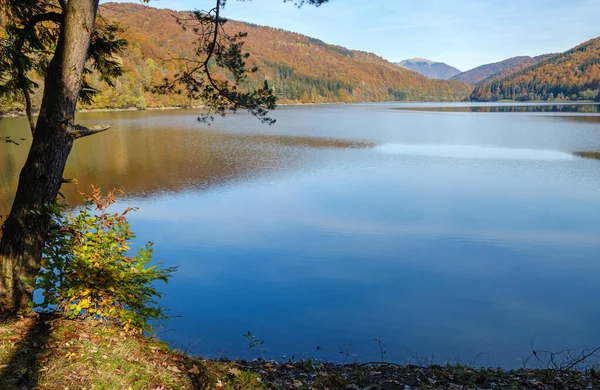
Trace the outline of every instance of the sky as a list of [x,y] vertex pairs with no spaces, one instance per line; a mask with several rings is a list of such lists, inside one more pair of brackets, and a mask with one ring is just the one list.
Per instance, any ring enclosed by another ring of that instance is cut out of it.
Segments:
[[[483,64],[501,61],[514,56],[527,55],[531,56],[565,51],[589,39],[600,36],[600,0],[332,0],[318,8],[306,5],[300,9],[282,0],[260,0],[244,1],[228,0],[223,15],[228,18],[297,32],[351,49],[372,52],[392,62],[417,57],[443,62],[465,71]],[[214,0],[150,0],[150,6],[180,10],[206,9],[214,5]]]

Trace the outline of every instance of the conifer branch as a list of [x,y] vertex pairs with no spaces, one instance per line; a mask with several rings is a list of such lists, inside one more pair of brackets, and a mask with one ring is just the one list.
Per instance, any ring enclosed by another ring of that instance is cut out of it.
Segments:
[[14,54],[16,59],[17,77],[18,84],[24,97],[26,106],[26,113],[32,135],[35,131],[35,123],[33,117],[32,101],[30,91],[29,82],[26,75],[25,57],[22,53],[26,40],[30,35],[34,33],[35,26],[39,23],[47,21],[52,21],[56,23],[61,23],[63,19],[63,15],[55,12],[49,12],[44,14],[34,15],[25,26],[19,30],[19,39],[16,41]]

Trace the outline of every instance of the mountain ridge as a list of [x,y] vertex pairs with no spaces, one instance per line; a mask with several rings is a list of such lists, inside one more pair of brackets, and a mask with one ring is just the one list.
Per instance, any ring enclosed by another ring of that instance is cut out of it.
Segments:
[[462,72],[454,67],[442,62],[438,62],[423,58],[415,57],[416,58],[409,59],[394,63],[396,65],[403,68],[408,69],[423,75],[431,79],[438,79],[447,80]]
[[[520,70],[503,76],[502,73],[498,76],[487,79],[480,85],[476,87],[470,97],[471,100],[480,101],[495,101],[505,99],[524,101],[531,100],[600,100],[600,36],[589,40],[563,53],[545,55],[532,58],[536,63]],[[524,61],[517,66],[522,66],[526,62]]]
[[[261,87],[266,79],[281,103],[344,103],[390,101],[461,101],[466,99],[472,91],[473,87],[459,81],[432,80],[413,72],[400,68],[372,53],[347,49],[341,46],[329,44],[318,39],[280,29],[229,20],[224,26],[230,35],[243,30],[248,33],[242,50],[251,54],[246,61],[249,69],[256,65],[259,71],[250,74],[242,88],[253,89]],[[100,15],[108,22],[117,21],[124,30],[121,36],[130,43],[119,59],[126,70],[125,74],[115,79],[115,88],[109,88],[94,74],[87,76],[91,86],[99,91],[91,105],[80,104],[80,108],[97,109],[162,107],[173,106],[194,106],[202,103],[189,100],[184,94],[159,95],[151,92],[153,86],[162,84],[164,78],[172,78],[183,64],[163,59],[193,56],[196,37],[191,29],[184,32],[173,16],[185,17],[190,13],[154,8],[133,3],[111,3],[100,5]],[[21,101],[2,102],[4,111],[22,111],[23,105]],[[216,77],[223,79],[231,76],[212,63],[209,67]],[[34,95],[34,106],[39,107],[42,92],[38,90]]]
[[533,57],[528,56],[516,56],[500,61],[488,64],[484,64],[464,72],[457,74],[450,79],[466,82],[470,84],[476,85],[491,77],[498,74],[503,70],[512,68],[520,63]]

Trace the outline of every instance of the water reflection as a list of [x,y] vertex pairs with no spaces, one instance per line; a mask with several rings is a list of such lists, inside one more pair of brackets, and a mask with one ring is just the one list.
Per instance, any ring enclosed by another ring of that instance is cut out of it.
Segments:
[[[535,114],[454,115],[396,110],[397,104],[282,107],[274,113],[279,123],[268,128],[243,115],[229,116],[208,127],[198,124],[194,111],[99,113],[80,115],[89,124],[113,122],[112,131],[77,142],[65,176],[78,178],[79,186],[64,186],[69,199],[92,182],[106,188],[119,187],[135,198],[122,201],[141,208],[130,219],[140,242],[155,241],[156,259],[179,268],[160,303],[178,315],[159,336],[175,345],[206,356],[253,357],[242,335],[249,330],[264,340],[268,357],[290,356],[335,359],[342,343],[350,343],[359,360],[376,360],[380,356],[372,337],[383,338],[391,361],[402,362],[416,355],[434,354],[441,360],[471,361],[481,352],[490,354],[480,364],[518,366],[517,358],[528,354],[533,335],[540,347],[595,345],[600,324],[596,300],[600,292],[600,252],[600,170],[591,152],[600,150],[600,115],[575,113]],[[7,210],[28,147],[0,144],[0,199]],[[0,120],[0,134],[29,137],[25,119]]]
[[550,103],[542,104],[530,104],[498,104],[492,105],[462,106],[436,106],[400,107],[396,108],[400,110],[421,111],[450,112],[498,113],[569,113],[592,114],[600,113],[600,104],[586,103],[588,104],[554,104]]
[[[236,134],[211,128],[203,128],[196,124],[196,130],[186,131],[175,126],[156,126],[150,130],[144,126],[144,122],[132,123],[123,120],[108,132],[77,141],[68,162],[64,177],[77,179],[77,185],[64,185],[62,191],[70,203],[77,204],[79,200],[79,191],[87,191],[91,184],[100,184],[105,188],[119,188],[129,196],[143,196],[166,191],[177,191],[191,188],[204,189],[236,180],[242,180],[275,170],[283,171],[293,166],[311,163],[302,149],[343,149],[368,148],[375,145],[367,142],[318,137],[258,134]],[[0,216],[8,212],[16,189],[18,173],[25,160],[29,145],[26,141],[20,145],[0,145]],[[22,132],[23,119],[19,118],[7,124],[11,134]]]
[[[586,160],[489,160],[449,159],[358,151],[350,156],[358,161],[354,165],[332,160],[313,171],[274,180],[252,180],[224,190],[142,201],[140,212],[134,216],[139,236],[157,240],[157,255],[180,266],[181,277],[169,285],[164,302],[176,313],[185,313],[183,318],[167,324],[165,338],[183,349],[206,334],[190,351],[204,355],[254,358],[253,351],[247,351],[241,333],[249,330],[266,340],[267,356],[315,356],[314,345],[323,347],[316,357],[325,359],[347,341],[361,362],[378,358],[373,336],[385,339],[391,361],[402,361],[417,354],[435,354],[441,363],[454,358],[471,361],[480,352],[491,353],[481,364],[517,366],[517,358],[526,355],[532,336],[543,346],[594,343],[598,321],[593,301],[600,288],[594,281],[600,274],[596,253],[599,249],[598,200],[594,191],[600,183],[589,180],[598,177]],[[587,182],[592,191],[581,191],[580,181]]]
[[580,157],[591,159],[600,160],[600,152],[596,152],[588,151],[589,152],[583,151],[585,152],[574,152],[573,154]]

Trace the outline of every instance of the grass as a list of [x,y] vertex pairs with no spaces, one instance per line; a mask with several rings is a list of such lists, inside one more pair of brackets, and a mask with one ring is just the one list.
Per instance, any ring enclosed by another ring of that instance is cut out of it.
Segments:
[[118,328],[87,321],[74,321],[45,315],[22,318],[5,318],[0,321],[0,389],[128,389],[262,389],[266,386],[258,380],[258,374],[234,369],[229,363],[209,362],[171,350],[166,344],[154,339],[122,333]]
[[123,333],[119,328],[90,321],[74,321],[49,315],[34,315],[26,317],[0,317],[0,390],[23,389],[152,389],[156,390],[177,389],[235,390],[284,389],[514,389],[567,389],[600,388],[600,374],[593,369],[583,370],[509,370],[486,368],[476,368],[458,365],[403,366],[391,363],[338,364],[308,361],[282,363],[266,361],[247,362],[203,360],[170,349],[166,344],[151,338]]

